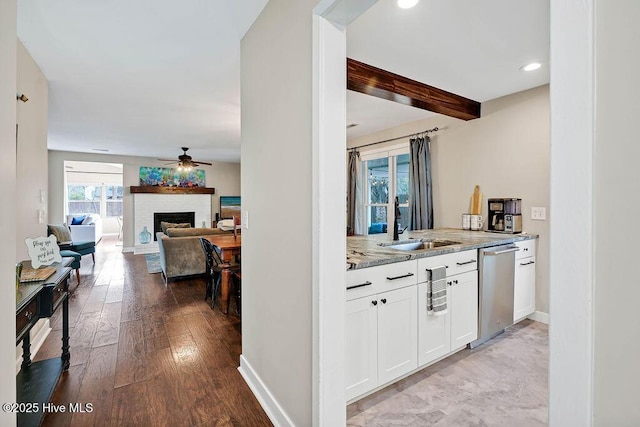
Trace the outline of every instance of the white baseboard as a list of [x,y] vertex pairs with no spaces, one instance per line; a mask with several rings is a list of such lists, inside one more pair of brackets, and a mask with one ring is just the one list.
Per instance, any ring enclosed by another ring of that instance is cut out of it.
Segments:
[[265,411],[272,423],[277,427],[294,426],[294,424],[277,401],[242,354],[240,357],[240,366],[238,370]]
[[528,316],[529,319],[543,323],[548,325],[549,323],[550,317],[548,313],[540,312],[539,310]]
[[[50,325],[49,319],[46,319],[46,323],[37,331],[36,335],[31,338],[31,359],[33,359],[44,342],[48,336],[52,329]],[[20,371],[22,362],[22,348],[21,344],[17,347],[20,349],[16,361],[16,374]]]

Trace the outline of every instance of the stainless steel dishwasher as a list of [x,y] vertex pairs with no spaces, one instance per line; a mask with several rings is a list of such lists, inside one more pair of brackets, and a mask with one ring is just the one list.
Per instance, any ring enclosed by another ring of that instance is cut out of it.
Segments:
[[503,332],[505,328],[513,324],[514,284],[515,260],[515,253],[519,248],[513,245],[507,245],[480,249],[479,252],[479,299],[478,322],[478,339],[470,343],[470,348],[474,348]]

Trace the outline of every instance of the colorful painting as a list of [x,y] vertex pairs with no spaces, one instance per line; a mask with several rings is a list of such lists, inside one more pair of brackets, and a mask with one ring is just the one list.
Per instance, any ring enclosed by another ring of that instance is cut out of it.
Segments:
[[230,219],[236,216],[240,216],[241,210],[241,196],[220,196],[220,215],[221,219]]
[[206,187],[205,170],[193,169],[189,171],[181,171],[172,168],[150,167],[140,166],[140,186],[184,187]]

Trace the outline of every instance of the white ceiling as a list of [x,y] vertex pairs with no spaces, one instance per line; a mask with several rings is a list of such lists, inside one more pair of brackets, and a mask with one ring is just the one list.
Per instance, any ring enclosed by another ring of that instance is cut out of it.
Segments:
[[[549,0],[422,0],[412,9],[404,10],[396,7],[396,0],[381,0],[347,27],[347,54],[351,58],[453,93],[481,102],[549,83]],[[433,113],[357,93],[349,92],[347,98],[347,123],[360,123],[347,131],[349,139],[405,123],[433,116]],[[518,68],[533,61],[543,62],[543,66],[535,72],[523,72]]]
[[18,35],[49,81],[49,149],[92,152],[92,149],[108,149],[111,154],[118,154],[175,158],[182,153],[180,146],[190,147],[189,153],[194,159],[239,161],[240,123],[240,40],[268,0],[152,0],[77,1],[73,0],[19,0],[18,5]]
[[[129,1],[19,0],[18,5],[18,35],[49,80],[49,149],[90,152],[106,148],[112,154],[178,158],[181,145],[190,147],[189,154],[198,160],[240,161],[240,40],[268,0],[220,0],[198,1],[141,0]],[[549,82],[549,0],[421,0],[415,8],[408,10],[397,9],[396,0],[381,0],[348,27],[348,57],[481,102],[544,84]],[[427,117],[432,113],[357,93],[347,92],[347,123],[359,123],[346,134],[351,138]],[[524,73],[518,67],[535,60],[545,62],[538,72]]]

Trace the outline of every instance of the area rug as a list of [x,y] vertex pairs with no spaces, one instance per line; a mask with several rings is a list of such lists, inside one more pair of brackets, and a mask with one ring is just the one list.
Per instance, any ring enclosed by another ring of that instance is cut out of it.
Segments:
[[159,273],[163,270],[161,270],[160,259],[160,254],[158,253],[154,253],[150,254],[145,254],[146,263],[147,265],[147,269],[149,273]]

